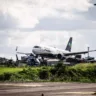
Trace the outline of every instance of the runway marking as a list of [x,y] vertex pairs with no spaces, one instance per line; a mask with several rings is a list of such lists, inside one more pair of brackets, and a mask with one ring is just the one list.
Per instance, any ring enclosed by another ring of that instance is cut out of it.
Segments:
[[[55,93],[57,92],[53,93],[52,92],[53,96],[54,94],[58,95],[63,94],[69,94],[82,95],[91,95],[96,93],[94,92],[63,92]],[[52,93],[48,93],[50,94]]]
[[13,86],[16,87],[14,86],[21,87],[42,87],[44,85],[40,84],[0,84],[2,87],[2,85],[5,86]]
[[64,93],[71,94],[87,94],[85,95],[90,94],[94,94],[96,92],[66,92]]

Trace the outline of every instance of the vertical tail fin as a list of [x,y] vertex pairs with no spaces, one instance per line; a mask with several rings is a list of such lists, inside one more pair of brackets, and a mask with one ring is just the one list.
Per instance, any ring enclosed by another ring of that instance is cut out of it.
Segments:
[[69,51],[70,52],[71,52],[72,44],[72,40],[73,38],[71,36],[68,42],[67,46],[65,50]]

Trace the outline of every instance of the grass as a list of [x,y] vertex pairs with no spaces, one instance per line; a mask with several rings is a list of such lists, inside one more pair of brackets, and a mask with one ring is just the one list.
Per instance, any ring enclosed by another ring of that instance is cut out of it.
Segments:
[[38,81],[52,81],[52,82],[56,81],[60,82],[59,81],[78,82],[96,82],[96,64],[85,63],[83,64],[79,64],[72,66],[66,66],[62,64],[64,63],[58,63],[56,66],[52,67],[47,66],[37,67],[27,67],[29,66],[23,67],[13,67],[15,68],[9,67],[0,67],[0,79],[3,81],[9,80],[10,81],[29,81],[27,80],[31,81],[30,80],[35,82]]
[[23,68],[19,68],[15,67],[17,68],[4,67],[0,67],[0,75],[6,73],[13,73],[18,72],[23,70]]
[[[69,67],[69,69],[73,69],[78,70],[79,69],[83,71],[86,71],[87,69],[96,67],[96,64],[86,63],[82,64],[78,64],[74,66]],[[23,70],[25,68],[23,67],[18,68],[20,67],[0,67],[0,74],[7,73],[7,72],[12,73],[19,72]],[[43,67],[31,67],[31,69],[41,69],[45,67]],[[50,69],[52,67],[47,67]]]
[[[28,67],[24,68],[26,67],[0,67],[0,75],[6,73],[16,73],[22,71],[23,69],[27,69]],[[47,68],[43,66],[44,67],[30,67],[32,69],[38,70],[43,68]],[[51,67],[48,67],[49,70]]]
[[87,69],[94,68],[96,67],[96,63],[92,64],[93,63],[81,63],[74,66],[69,67],[72,69],[79,70],[79,69],[83,71],[86,71]]
[[[85,71],[89,68],[93,68],[96,67],[96,62],[95,64],[87,63],[82,63],[84,64],[80,63],[82,64],[78,64],[74,66],[70,66],[69,68],[78,70],[79,69],[83,70],[81,71]],[[17,72],[21,71],[26,67],[0,67],[0,74],[2,74],[6,72]],[[31,67],[31,69],[40,69],[44,68],[44,66],[42,67]],[[53,67],[46,67],[50,69]]]

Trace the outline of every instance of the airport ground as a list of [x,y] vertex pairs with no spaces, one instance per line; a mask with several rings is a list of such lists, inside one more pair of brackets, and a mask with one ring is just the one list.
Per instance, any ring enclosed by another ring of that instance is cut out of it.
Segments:
[[62,83],[58,82],[60,83],[54,82],[55,83],[51,82],[53,83],[0,83],[0,96],[93,96],[93,95],[96,91],[96,83]]

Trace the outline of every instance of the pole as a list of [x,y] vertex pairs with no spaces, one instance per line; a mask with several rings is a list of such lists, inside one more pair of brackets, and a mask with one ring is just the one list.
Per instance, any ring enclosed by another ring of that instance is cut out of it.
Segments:
[[89,58],[89,53],[90,47],[88,47],[88,60]]

